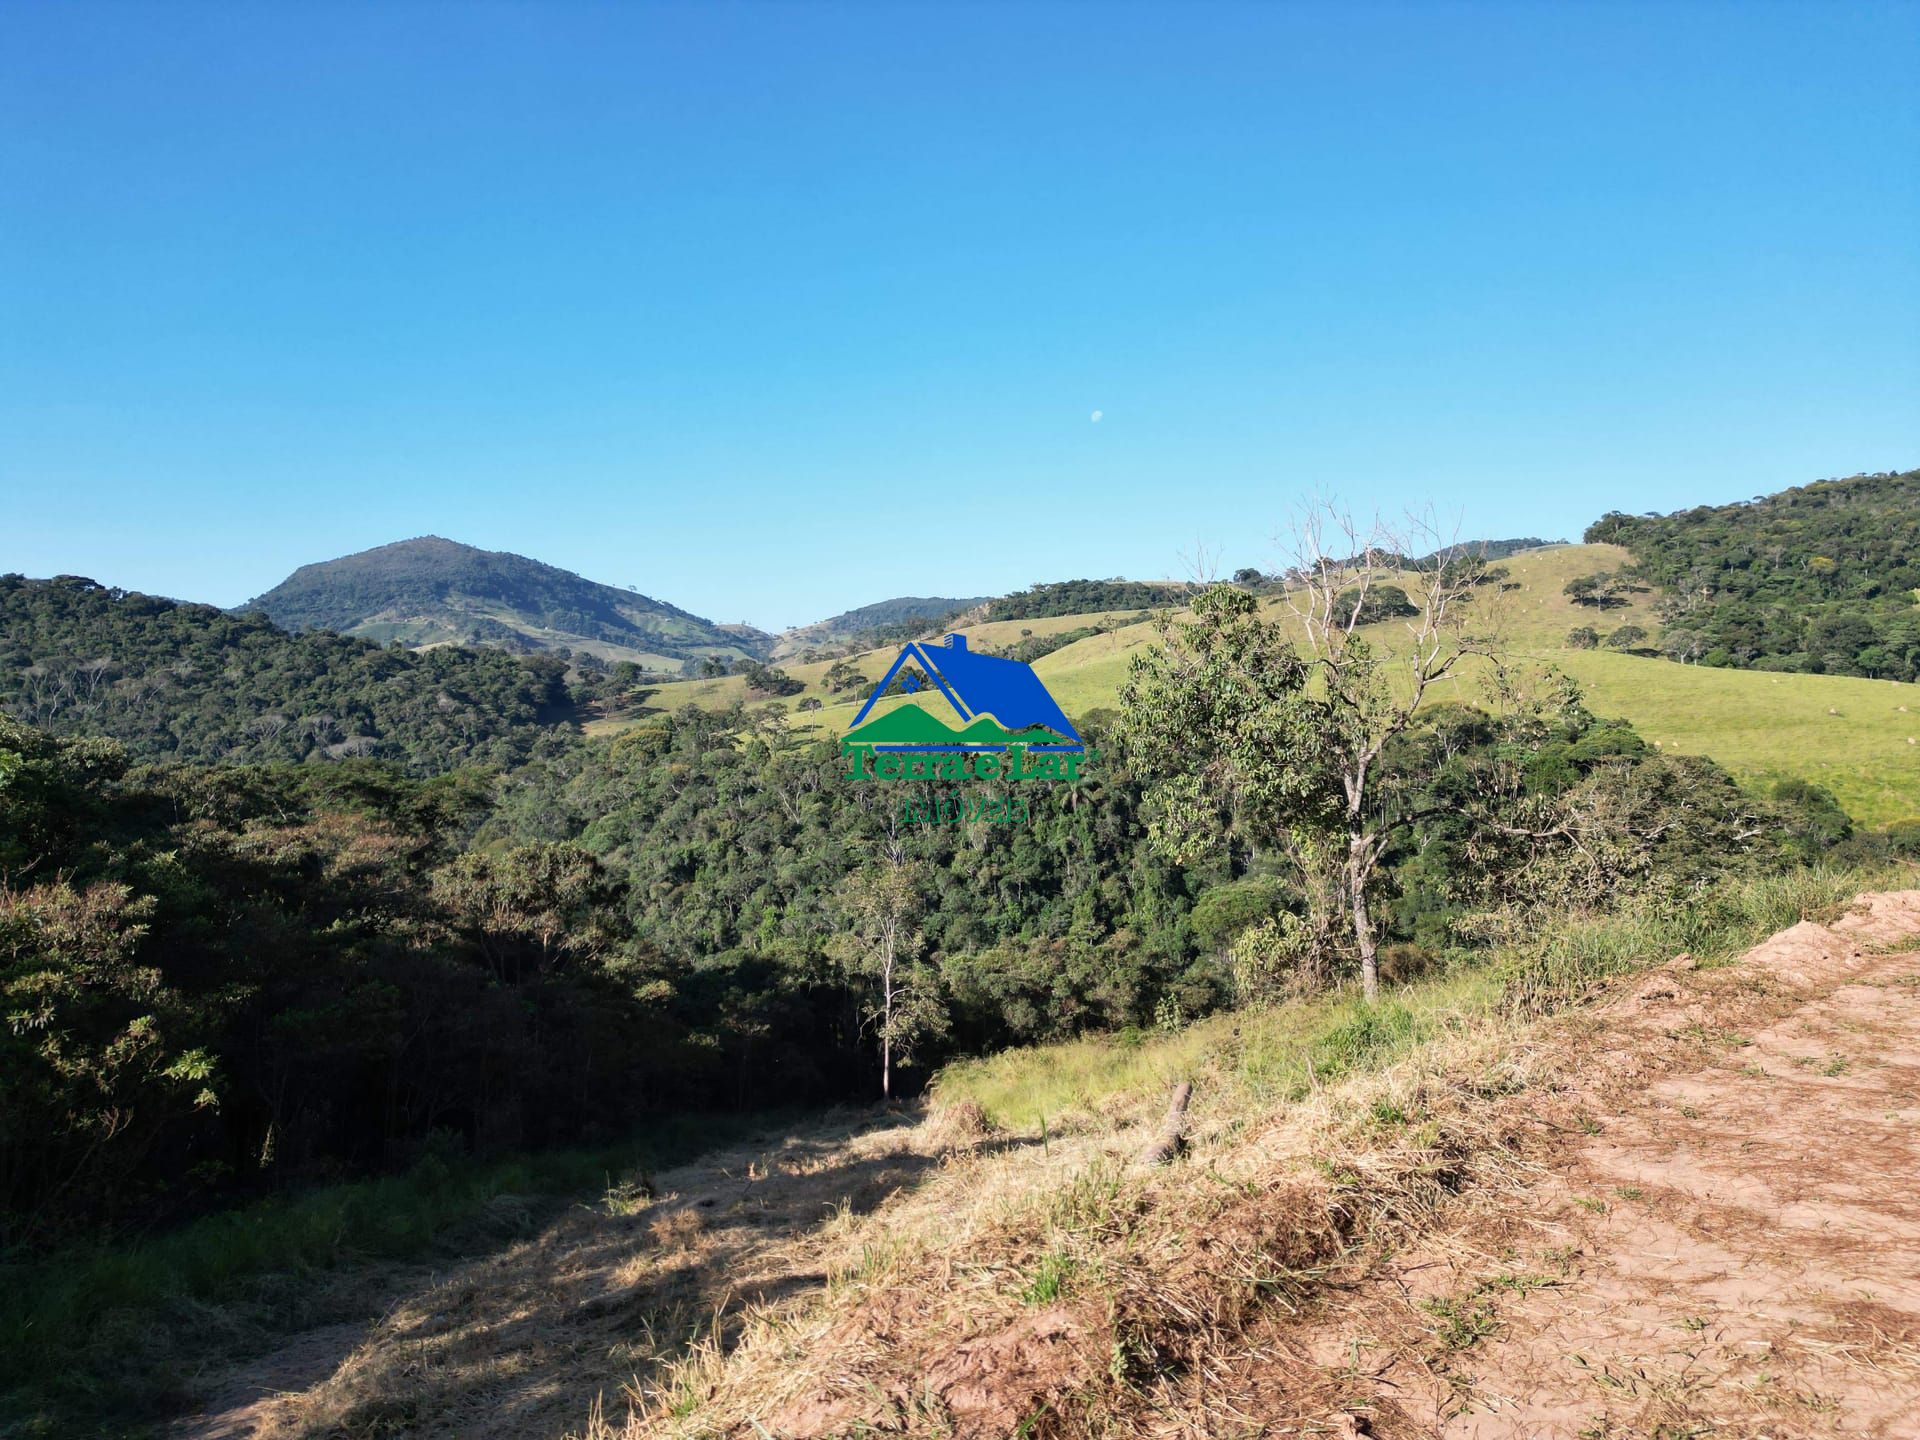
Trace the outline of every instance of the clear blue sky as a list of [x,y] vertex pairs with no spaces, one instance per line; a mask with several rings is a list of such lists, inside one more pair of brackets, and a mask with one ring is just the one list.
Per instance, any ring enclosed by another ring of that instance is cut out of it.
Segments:
[[1232,565],[1265,563],[1291,498],[1328,488],[1362,505],[1434,501],[1476,534],[1574,535],[1597,514],[1727,500],[1825,476],[1920,463],[1920,5],[1812,4],[698,4],[8,4],[0,7],[0,571],[68,572],[182,597],[236,604],[305,562],[427,532],[524,553],[712,615],[780,627],[896,593],[982,593],[1075,574],[1171,575],[1198,542]]

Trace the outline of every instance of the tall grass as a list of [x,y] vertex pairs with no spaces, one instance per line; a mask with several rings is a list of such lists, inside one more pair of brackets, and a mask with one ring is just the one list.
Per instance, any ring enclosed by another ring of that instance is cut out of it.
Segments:
[[191,1331],[193,1354],[243,1353],[291,1327],[345,1318],[316,1297],[329,1271],[370,1261],[396,1262],[457,1253],[508,1239],[555,1199],[599,1190],[626,1174],[673,1164],[747,1131],[750,1120],[685,1117],[659,1124],[621,1146],[520,1156],[492,1162],[429,1155],[404,1174],[335,1184],[210,1215],[161,1236],[97,1245],[0,1265],[0,1435],[140,1435],[152,1430],[146,1419],[183,1399],[180,1328]]
[[1659,963],[1686,952],[1703,964],[1723,963],[1776,932],[1804,920],[1831,921],[1858,892],[1902,881],[1888,872],[1813,867],[1776,874],[1726,880],[1707,890],[1638,903],[1608,914],[1574,918],[1541,927],[1533,937],[1508,947],[1499,964],[1504,1001],[1521,1013],[1542,1013],[1579,1000],[1606,977]]
[[1704,964],[1720,963],[1802,919],[1831,920],[1859,891],[1912,882],[1912,874],[1817,868],[1725,881],[1707,890],[1587,916],[1534,915],[1522,937],[1494,950],[1456,955],[1441,972],[1393,988],[1372,1008],[1349,988],[1273,1006],[1217,1014],[1170,1033],[1090,1037],[1014,1050],[949,1065],[935,1078],[934,1103],[976,1102],[997,1124],[1025,1132],[1070,1116],[1099,1115],[1182,1078],[1201,1076],[1253,1100],[1292,1101],[1343,1075],[1386,1067],[1446,1029],[1468,1026],[1496,1013],[1523,1018],[1578,1003],[1608,977],[1657,964],[1685,951]]
[[1096,1115],[1145,1091],[1164,1089],[1177,1079],[1206,1074],[1211,1085],[1227,1084],[1253,1101],[1296,1101],[1315,1087],[1354,1071],[1389,1063],[1466,1011],[1487,1009],[1499,987],[1483,967],[1464,966],[1396,988],[1377,1006],[1367,1006],[1355,991],[1345,990],[1285,1003],[1217,1014],[1171,1032],[1088,1037],[1007,1051],[946,1066],[933,1083],[935,1105],[975,1102],[998,1124],[1025,1132],[1064,1118]]

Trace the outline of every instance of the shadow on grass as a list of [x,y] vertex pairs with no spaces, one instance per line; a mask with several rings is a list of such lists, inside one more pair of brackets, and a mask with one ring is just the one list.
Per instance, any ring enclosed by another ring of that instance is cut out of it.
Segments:
[[395,1283],[425,1273],[404,1267],[446,1262],[512,1245],[579,1195],[602,1189],[613,1174],[661,1169],[775,1123],[768,1117],[685,1116],[656,1125],[613,1147],[529,1154],[491,1161],[428,1156],[405,1173],[319,1187],[205,1216],[168,1233],[86,1246],[0,1264],[0,1435],[147,1436],[158,1432],[156,1419],[189,1403],[190,1376],[270,1349],[291,1333],[373,1317],[393,1299]]

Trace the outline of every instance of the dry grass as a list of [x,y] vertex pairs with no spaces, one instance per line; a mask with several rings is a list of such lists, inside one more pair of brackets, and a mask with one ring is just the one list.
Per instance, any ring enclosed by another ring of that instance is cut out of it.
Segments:
[[[1483,991],[1464,986],[1428,1008],[1405,1042],[1325,1083],[1310,1082],[1284,1105],[1245,1069],[1246,1048],[1195,1042],[1222,1037],[1215,1025],[1193,1028],[1158,1054],[1063,1056],[1087,1103],[1060,1107],[1042,1128],[948,1153],[937,1175],[837,1234],[828,1292],[758,1309],[596,1411],[584,1440],[636,1440],[639,1436],[776,1435],[785,1440],[871,1431],[928,1435],[1200,1433],[1209,1375],[1245,1358],[1249,1327],[1262,1318],[1311,1310],[1330,1276],[1357,1274],[1364,1256],[1421,1231],[1463,1190],[1488,1203],[1533,1183],[1543,1112],[1570,1129],[1570,1078],[1612,1042],[1589,1011],[1540,1017],[1538,1005],[1489,1004]],[[1160,1079],[1185,1065],[1198,1081],[1191,1151],[1170,1168],[1142,1168],[1132,1162],[1165,1101]],[[1678,1032],[1647,1043],[1646,1066],[1690,1058],[1711,1040]],[[1458,1332],[1490,1307],[1471,1295],[1434,1315],[1436,1330]],[[994,1086],[977,1074],[942,1088],[992,1115]],[[1814,883],[1797,892],[1801,906],[1828,905],[1827,889]],[[1299,1016],[1268,1021],[1279,1032],[1310,1040]]]
[[1200,1371],[1263,1311],[1306,1306],[1321,1280],[1366,1239],[1418,1221],[1471,1178],[1482,1186],[1521,1166],[1509,1144],[1512,1119],[1483,1101],[1536,1084],[1541,1054],[1521,1024],[1488,1014],[1475,1030],[1436,1037],[1394,1067],[1321,1087],[1260,1125],[1232,1112],[1223,1087],[1202,1083],[1193,1107],[1202,1123],[1183,1162],[1149,1170],[1132,1163],[1165,1098],[1155,1090],[1095,1120],[1009,1146],[982,1144],[948,1154],[938,1176],[869,1216],[847,1218],[827,1237],[825,1293],[750,1309],[597,1412],[584,1434],[592,1440],[660,1435],[837,1435],[863,1425],[892,1432],[989,1436],[1037,1426],[1051,1432],[1090,1432],[1147,1402],[1161,1379]]

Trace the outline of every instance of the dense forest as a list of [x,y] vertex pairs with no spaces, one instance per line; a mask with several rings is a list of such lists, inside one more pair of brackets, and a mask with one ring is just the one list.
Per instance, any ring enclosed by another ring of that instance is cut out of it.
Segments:
[[[1332,753],[1382,713],[1370,652],[1354,651],[1351,687],[1318,685],[1242,584],[1207,589],[1123,581],[1064,581],[992,602],[1003,619],[1193,602],[1180,655],[1142,654],[1116,708],[1075,717],[1097,756],[1071,783],[1029,782],[1030,824],[907,824],[902,799],[934,800],[935,782],[848,783],[835,743],[794,734],[777,711],[651,713],[610,740],[583,741],[573,717],[656,696],[640,663],[450,647],[421,652],[117,590],[83,579],[0,577],[0,1231],[0,1251],[169,1220],[251,1195],[408,1165],[427,1146],[484,1154],[611,1138],[660,1113],[870,1097],[880,1076],[911,1089],[948,1058],[1092,1030],[1123,1034],[1322,984],[1354,967],[1335,896],[1346,840]],[[1748,792],[1708,759],[1662,754],[1625,723],[1593,714],[1563,678],[1502,673],[1492,708],[1433,703],[1384,730],[1368,764],[1368,982],[1479,954],[1546,915],[1633,903],[1690,905],[1724,874],[1920,847],[1920,826],[1860,837],[1829,794],[1797,781]],[[1751,506],[1600,522],[1637,560],[1608,586],[1659,585],[1705,661],[1910,674],[1920,475],[1829,482]],[[699,661],[746,675],[750,697],[791,692],[793,679],[751,657]],[[1101,630],[1105,623],[1007,642],[1025,660]],[[1470,573],[1434,572],[1464,591],[1502,573],[1477,559]],[[1727,648],[1749,623],[1785,650]],[[1373,603],[1403,615],[1415,598],[1382,584]],[[827,676],[837,691],[871,686],[845,663]]]
[[1713,666],[1864,676],[1909,681],[1920,679],[1920,470],[1823,481],[1732,505],[1699,507],[1663,516],[1610,513],[1585,531],[1588,543],[1618,543],[1633,553],[1635,578],[1660,590],[1661,647],[1671,658]]
[[[138,764],[114,741],[62,739],[0,718],[0,1135],[4,1242],[39,1245],[103,1224],[150,1222],[247,1194],[405,1164],[426,1144],[484,1152],[608,1137],[660,1111],[820,1101],[874,1094],[874,978],[861,918],[890,903],[906,933],[897,1055],[912,1082],[946,1057],[1044,1037],[1170,1023],[1297,984],[1259,942],[1316,902],[1250,837],[1226,822],[1203,852],[1177,865],[1145,842],[1153,803],[1112,714],[1085,719],[1101,758],[1084,783],[1036,795],[1031,826],[900,824],[900,785],[846,785],[834,745],[792,737],[777,721],[687,711],[517,767],[420,778],[367,759],[322,766]],[[1389,964],[1407,972],[1485,942],[1488,916],[1535,904],[1605,904],[1653,889],[1684,900],[1724,871],[1789,864],[1847,839],[1848,824],[1828,797],[1805,787],[1777,799],[1748,796],[1708,761],[1663,756],[1567,694],[1505,717],[1462,707],[1437,708],[1381,758],[1401,831],[1381,899]]]
[[38,581],[0,575],[0,709],[53,734],[116,738],[138,757],[211,762],[376,758],[391,760],[414,774],[432,774],[475,762],[510,766],[567,740],[566,663],[554,656],[515,657],[495,650],[447,647],[415,653],[321,631],[290,635],[259,614],[238,614],[105,587],[77,576]]

